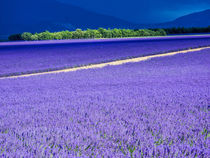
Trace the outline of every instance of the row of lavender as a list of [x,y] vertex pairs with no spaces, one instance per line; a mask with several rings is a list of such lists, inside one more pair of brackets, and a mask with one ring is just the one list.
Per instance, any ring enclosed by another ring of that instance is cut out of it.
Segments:
[[46,71],[48,71],[78,66],[115,60],[148,55],[153,54],[163,53],[171,51],[196,47],[200,47],[210,45],[210,36],[184,36],[180,37],[160,37],[152,38],[130,39],[118,39],[90,40],[56,41],[14,42],[0,43],[0,76],[4,76],[27,73]]
[[87,157],[179,157],[209,157],[209,131],[210,79],[210,49],[203,51],[177,55],[169,57],[159,58],[137,63],[106,67],[102,69],[81,70],[76,72],[55,74],[25,78],[0,80],[0,157],[8,157]]

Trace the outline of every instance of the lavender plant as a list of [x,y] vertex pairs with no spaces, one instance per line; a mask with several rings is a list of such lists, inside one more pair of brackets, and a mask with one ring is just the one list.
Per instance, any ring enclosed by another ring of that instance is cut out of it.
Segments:
[[0,76],[5,76],[37,72],[48,71],[72,67],[90,64],[110,61],[120,59],[143,56],[153,54],[165,53],[166,52],[203,46],[210,45],[210,36],[179,36],[177,37],[160,37],[148,38],[126,39],[114,39],[92,40],[75,40],[71,41],[67,40],[61,41],[46,41],[24,42],[12,42],[0,43]]
[[209,157],[209,130],[210,80],[210,53],[208,49],[203,51],[177,55],[168,57],[154,59],[142,62],[122,65],[120,66],[111,66],[100,69],[81,70],[81,71],[22,78],[0,80],[0,156],[3,157],[179,157]]

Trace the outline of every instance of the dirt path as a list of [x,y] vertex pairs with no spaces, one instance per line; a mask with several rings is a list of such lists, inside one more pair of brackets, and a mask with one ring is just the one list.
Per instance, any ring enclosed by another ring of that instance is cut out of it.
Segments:
[[106,66],[116,65],[120,65],[128,63],[137,62],[148,60],[154,58],[161,57],[170,56],[183,53],[186,53],[198,51],[206,49],[210,49],[210,46],[207,47],[204,47],[192,49],[184,50],[180,51],[176,51],[162,54],[153,55],[142,57],[138,57],[129,59],[119,60],[114,61],[105,63],[95,64],[84,66],[82,66],[74,68],[70,68],[59,70],[45,72],[35,73],[19,75],[15,76],[1,77],[0,79],[17,78],[27,77],[34,76],[49,74],[61,73],[65,72],[69,72],[88,69],[102,68]]

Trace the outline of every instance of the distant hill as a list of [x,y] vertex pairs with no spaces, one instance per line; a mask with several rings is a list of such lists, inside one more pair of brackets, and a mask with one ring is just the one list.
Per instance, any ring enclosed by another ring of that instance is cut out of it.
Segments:
[[174,21],[163,23],[151,25],[145,25],[144,27],[161,28],[179,27],[206,27],[210,26],[210,9],[204,11],[198,12],[197,12],[180,17],[174,20]]
[[[121,19],[106,15],[96,13],[68,4],[64,4],[55,0],[0,0],[0,39],[4,39],[8,36],[12,34],[20,33],[25,32],[32,32],[32,33],[45,31],[46,30],[53,32],[56,31],[70,30],[74,30],[77,28],[85,29],[90,28],[92,29],[100,27],[109,28],[129,28],[134,29],[139,28],[158,28],[181,27],[205,27],[210,25],[210,10],[195,13],[180,17],[173,21],[165,23],[157,24],[146,25],[142,24],[135,24]],[[141,16],[146,16],[145,14]]]
[[96,13],[77,7],[68,4],[64,4],[55,0],[0,0],[0,35],[7,35],[24,32],[26,31],[31,32],[41,32],[46,30],[51,31],[72,30],[79,28],[83,29],[103,27],[108,28],[135,28],[137,25],[114,17],[100,14]]

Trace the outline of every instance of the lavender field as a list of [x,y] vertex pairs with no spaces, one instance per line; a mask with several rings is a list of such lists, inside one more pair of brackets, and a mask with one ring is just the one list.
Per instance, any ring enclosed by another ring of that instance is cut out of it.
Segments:
[[[210,49],[205,50],[152,59],[146,61],[115,66],[109,66],[98,69],[81,70],[74,72],[32,76],[31,77],[0,79],[0,157],[106,157],[143,157],[191,157],[206,158],[210,156],[209,112],[210,100]],[[0,75],[12,73],[32,71],[59,67],[72,66],[101,62],[134,56],[142,56],[153,53],[162,53],[170,50],[183,49],[202,46],[210,44],[210,39],[184,39],[176,41],[172,40],[122,43],[104,43],[69,45],[49,45],[41,46],[5,47],[0,50]]]
[[204,36],[191,36],[169,37],[138,38],[134,39],[114,39],[92,40],[74,40],[69,42],[69,40],[54,41],[50,41],[20,42],[5,42],[0,43],[0,76],[4,76],[36,72],[47,71],[66,68],[78,66],[111,61],[119,59],[123,59],[161,53],[199,47],[206,46],[210,45],[210,36],[206,35]]

